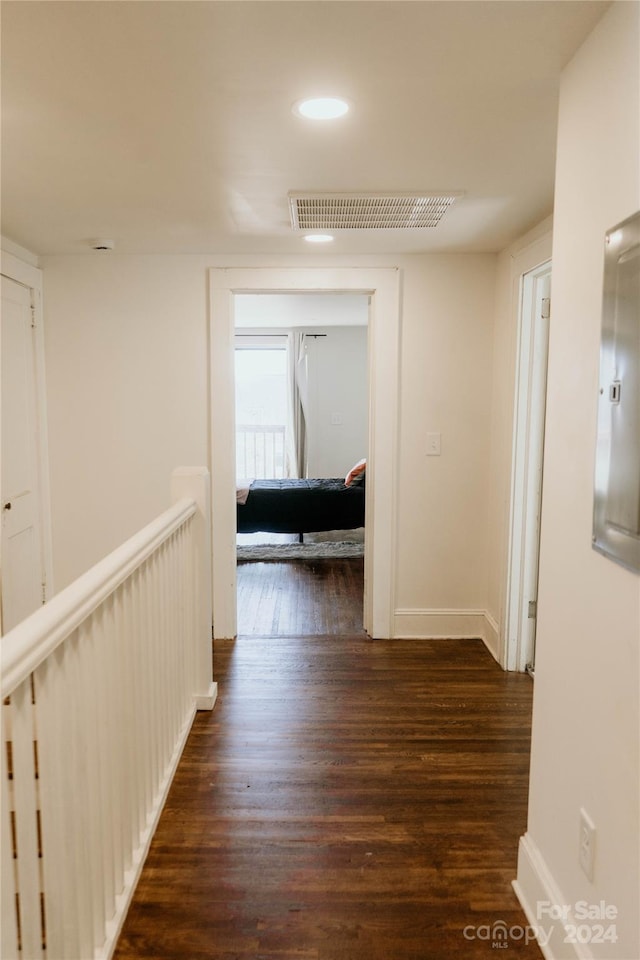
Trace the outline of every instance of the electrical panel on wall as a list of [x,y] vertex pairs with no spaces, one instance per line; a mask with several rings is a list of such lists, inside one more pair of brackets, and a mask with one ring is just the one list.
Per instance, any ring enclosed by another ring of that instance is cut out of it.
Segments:
[[607,232],[605,240],[602,331],[600,355],[600,383],[594,500],[593,547],[634,572],[640,572],[640,211]]

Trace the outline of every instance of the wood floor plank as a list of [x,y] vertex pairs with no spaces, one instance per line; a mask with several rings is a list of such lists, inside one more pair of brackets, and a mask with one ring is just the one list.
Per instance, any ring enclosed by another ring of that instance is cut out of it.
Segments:
[[214,712],[198,714],[157,831],[115,955],[116,960],[338,960],[479,960],[495,954],[491,940],[473,938],[473,931],[502,920],[509,931],[508,956],[541,958],[537,944],[525,942],[526,921],[512,890],[519,836],[525,832],[532,682],[528,676],[503,673],[479,640],[373,641],[357,632],[318,636],[246,637],[214,644],[214,670],[220,693]]
[[238,564],[237,576],[238,634],[243,635],[282,636],[341,635],[362,633],[364,561],[360,558],[339,560],[302,560],[283,562],[251,562]]

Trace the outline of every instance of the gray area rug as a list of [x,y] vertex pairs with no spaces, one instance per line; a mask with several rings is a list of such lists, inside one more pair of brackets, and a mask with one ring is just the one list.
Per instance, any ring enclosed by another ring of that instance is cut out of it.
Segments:
[[305,560],[347,558],[355,558],[364,556],[364,542],[339,541],[334,542],[303,543],[250,545],[237,547],[237,558],[238,562],[261,561],[279,561],[301,559]]

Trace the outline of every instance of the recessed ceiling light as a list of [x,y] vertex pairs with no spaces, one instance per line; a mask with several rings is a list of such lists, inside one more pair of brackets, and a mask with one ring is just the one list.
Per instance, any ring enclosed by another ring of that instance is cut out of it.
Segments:
[[305,240],[310,243],[328,243],[334,241],[334,236],[327,234],[308,234],[304,236]]
[[344,115],[349,111],[350,107],[349,103],[343,98],[331,97],[321,97],[300,100],[295,103],[293,109],[294,113],[304,118],[318,120],[336,119]]

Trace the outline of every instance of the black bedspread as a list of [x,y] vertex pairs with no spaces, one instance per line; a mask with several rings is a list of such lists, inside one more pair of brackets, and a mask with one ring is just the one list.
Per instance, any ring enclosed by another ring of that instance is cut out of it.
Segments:
[[364,483],[346,488],[343,478],[326,479],[305,479],[257,480],[252,483],[246,503],[237,505],[237,530],[242,533],[264,532],[285,533],[298,533],[348,529],[364,526],[365,498],[365,488]]

